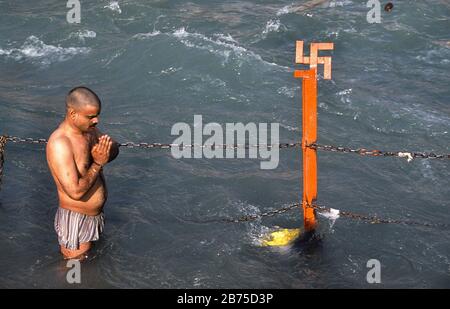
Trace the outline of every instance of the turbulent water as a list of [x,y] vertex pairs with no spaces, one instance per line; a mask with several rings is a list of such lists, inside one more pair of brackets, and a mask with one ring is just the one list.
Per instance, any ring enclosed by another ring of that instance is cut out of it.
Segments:
[[[293,78],[293,71],[301,66],[295,64],[295,41],[334,42],[334,52],[320,52],[332,57],[332,80],[318,80],[319,143],[393,151],[424,151],[449,154],[450,98],[450,3],[446,1],[395,1],[391,13],[381,11],[381,23],[368,24],[366,0],[325,1],[318,5],[300,1],[82,1],[80,24],[68,24],[66,2],[53,0],[23,1],[0,1],[0,134],[46,139],[65,116],[64,97],[70,88],[83,84],[97,91],[103,102],[100,129],[121,142],[172,142],[171,129],[176,122],[192,123],[195,114],[203,115],[203,122],[280,123],[280,141],[293,142],[301,140],[301,81]],[[319,217],[322,241],[312,246],[275,248],[259,247],[259,235],[278,226],[292,228],[303,225],[299,210],[247,223],[198,223],[205,219],[261,214],[298,200],[301,195],[301,154],[299,149],[280,150],[280,163],[275,170],[260,170],[260,159],[174,159],[168,150],[121,149],[120,157],[104,169],[110,194],[105,209],[107,230],[88,261],[82,264],[82,283],[74,287],[220,288],[313,288],[320,287],[407,288],[450,287],[450,229],[396,224],[372,224],[344,218]],[[33,287],[58,288],[73,287],[66,280],[67,269],[59,254],[52,220],[58,205],[55,186],[47,167],[44,146],[8,143],[6,149],[6,160],[0,198],[0,288]],[[382,158],[319,152],[318,204],[346,211],[387,218],[450,224],[449,160]],[[381,262],[381,284],[369,284],[366,280],[370,258]]]

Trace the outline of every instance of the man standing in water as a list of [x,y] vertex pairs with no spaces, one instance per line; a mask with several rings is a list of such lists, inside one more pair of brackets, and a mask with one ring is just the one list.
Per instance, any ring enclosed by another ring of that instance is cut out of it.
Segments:
[[87,252],[91,247],[91,242],[98,240],[104,226],[103,207],[107,199],[107,190],[102,170],[103,166],[116,158],[119,152],[119,144],[111,139],[108,135],[103,135],[96,127],[99,121],[99,116],[101,109],[101,102],[97,95],[87,87],[77,87],[70,90],[66,98],[66,115],[64,120],[49,138],[46,149],[48,165],[56,184],[59,201],[59,207],[56,214],[54,224],[58,237],[61,252],[66,259],[76,258],[81,259],[85,258]]

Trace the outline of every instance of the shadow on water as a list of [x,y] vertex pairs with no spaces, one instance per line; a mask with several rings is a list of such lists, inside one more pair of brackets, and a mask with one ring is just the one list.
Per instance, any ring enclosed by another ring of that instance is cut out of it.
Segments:
[[308,231],[310,232],[305,232],[300,235],[292,244],[291,249],[292,250],[301,254],[309,255],[319,253],[322,249],[322,241],[324,237],[323,235],[319,234],[315,231]]

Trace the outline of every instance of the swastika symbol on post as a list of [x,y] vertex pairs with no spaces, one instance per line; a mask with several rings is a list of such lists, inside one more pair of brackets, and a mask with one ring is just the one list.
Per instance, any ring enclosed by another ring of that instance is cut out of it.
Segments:
[[331,57],[318,57],[318,50],[334,50],[334,43],[310,43],[310,56],[303,56],[303,41],[296,41],[296,55],[295,62],[298,64],[310,64],[310,69],[317,68],[317,64],[324,64],[324,79],[331,79]]

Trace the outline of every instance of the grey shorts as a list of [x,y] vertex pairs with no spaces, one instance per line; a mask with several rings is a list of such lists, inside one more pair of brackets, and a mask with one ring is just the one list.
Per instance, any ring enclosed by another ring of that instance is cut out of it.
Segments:
[[55,216],[54,227],[57,234],[59,244],[70,250],[74,250],[79,249],[79,244],[98,240],[104,229],[104,217],[103,212],[96,216],[91,216],[79,213],[59,207]]

